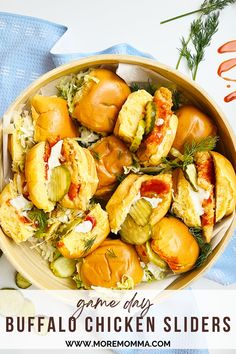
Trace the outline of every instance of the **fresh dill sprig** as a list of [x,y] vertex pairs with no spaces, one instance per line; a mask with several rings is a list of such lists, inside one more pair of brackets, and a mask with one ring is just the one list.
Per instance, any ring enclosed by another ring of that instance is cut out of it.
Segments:
[[132,92],[134,92],[139,90],[140,88],[140,86],[138,85],[139,84],[134,82],[130,84],[131,93]]
[[105,254],[107,254],[105,255],[111,258],[117,258],[117,256],[112,248],[109,249],[108,248]]
[[183,164],[186,165],[192,163],[193,163],[194,156],[197,152],[210,151],[214,149],[219,138],[216,136],[209,136],[205,138],[199,141],[200,142],[192,141],[191,143],[187,143],[184,145]]
[[196,79],[197,72],[199,64],[204,60],[205,49],[211,44],[211,40],[214,34],[217,32],[219,23],[219,12],[215,12],[207,16],[205,20],[201,17],[196,20],[192,22],[190,30],[190,36],[193,47],[192,49],[189,48],[188,43],[183,37],[181,41],[182,46],[180,50],[180,55],[186,59],[189,68],[192,74],[193,81]]
[[196,269],[197,268],[204,264],[208,257],[211,253],[212,252],[212,248],[210,244],[204,242],[204,240],[202,234],[202,229],[200,228],[195,228],[191,227],[193,228],[189,228],[189,230],[196,240],[197,241],[200,248],[200,254],[195,264]]
[[85,253],[89,252],[93,245],[96,239],[97,235],[94,236],[94,237],[86,239],[83,240],[84,244],[84,250],[83,254],[87,254]]
[[214,11],[222,10],[229,5],[235,4],[236,0],[206,0],[201,4],[200,8],[177,16],[170,18],[166,20],[161,21],[160,24],[164,24],[181,18],[194,14],[199,13],[202,15],[207,15]]
[[94,151],[92,151],[92,152],[93,157],[97,160],[100,160],[100,157],[98,152]]

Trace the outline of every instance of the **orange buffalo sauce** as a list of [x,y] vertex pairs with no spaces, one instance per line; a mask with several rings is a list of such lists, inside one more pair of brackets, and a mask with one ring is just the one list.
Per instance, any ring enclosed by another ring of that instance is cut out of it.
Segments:
[[149,180],[142,183],[140,191],[141,196],[144,197],[152,198],[158,196],[162,194],[167,194],[170,190],[170,185],[163,181],[154,179],[153,180]]
[[80,186],[80,184],[76,184],[72,182],[70,185],[69,189],[68,194],[69,199],[73,201],[76,197],[78,192],[79,192]]
[[[227,72],[233,68],[236,67],[236,58],[234,58],[224,61],[220,64],[217,72],[219,76],[223,78],[224,80],[236,82],[236,78],[224,77],[221,75],[226,72]],[[223,53],[236,52],[236,40],[232,40],[232,41],[227,42],[220,47],[218,49],[218,53],[222,54]],[[227,103],[228,103],[236,99],[236,91],[233,92],[224,97],[224,101]],[[231,86],[227,85],[228,88]]]

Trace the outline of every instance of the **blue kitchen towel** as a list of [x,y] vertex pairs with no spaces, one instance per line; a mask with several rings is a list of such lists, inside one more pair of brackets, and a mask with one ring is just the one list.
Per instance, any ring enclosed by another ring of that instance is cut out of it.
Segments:
[[[0,13],[0,91],[1,95],[0,102],[0,117],[8,106],[20,92],[39,76],[55,67],[55,65],[63,64],[69,61],[96,54],[125,54],[142,56],[154,58],[150,55],[139,51],[127,44],[119,44],[106,49],[100,52],[92,53],[58,54],[51,54],[50,50],[59,39],[68,29],[64,26],[60,25],[36,18],[5,13]],[[223,254],[211,269],[206,273],[206,277],[222,284],[228,285],[236,282],[236,237],[235,234]]]

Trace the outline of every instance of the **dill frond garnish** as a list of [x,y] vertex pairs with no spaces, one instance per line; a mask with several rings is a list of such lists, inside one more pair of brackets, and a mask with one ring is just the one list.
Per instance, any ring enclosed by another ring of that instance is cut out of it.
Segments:
[[204,264],[208,257],[211,253],[212,252],[212,248],[210,244],[205,242],[202,235],[202,229],[200,228],[195,228],[191,227],[193,228],[189,228],[189,230],[195,238],[200,248],[200,254],[195,264],[196,269],[197,268]]

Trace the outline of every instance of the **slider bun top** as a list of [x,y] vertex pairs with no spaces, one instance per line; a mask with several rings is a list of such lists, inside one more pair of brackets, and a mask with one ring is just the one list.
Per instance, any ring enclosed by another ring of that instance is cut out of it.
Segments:
[[173,146],[175,148],[182,152],[183,152],[184,144],[186,143],[190,143],[194,140],[195,141],[199,141],[209,136],[215,136],[217,131],[216,127],[208,116],[195,107],[190,105],[187,105],[180,108],[176,113],[178,117],[178,126]]
[[162,181],[169,185],[169,192],[163,196],[161,201],[155,209],[154,207],[150,219],[150,224],[152,225],[159,221],[167,212],[170,206],[172,197],[171,196],[172,178],[171,174],[161,174],[156,176],[144,175],[140,175],[130,174],[123,180],[114,193],[107,204],[106,207],[109,217],[110,225],[112,232],[117,233],[125,220],[126,217],[129,212],[131,206],[139,194],[141,186],[143,182],[153,180]]
[[46,142],[42,141],[35,145],[30,149],[26,155],[25,166],[25,175],[27,183],[28,192],[29,192],[30,199],[33,203],[38,209],[42,209],[46,212],[50,212],[54,209],[55,203],[49,200],[47,192],[46,169],[44,158],[45,154],[45,150]]
[[229,160],[219,153],[214,151],[209,152],[213,158],[215,168],[216,182],[215,190],[216,200],[216,222],[220,220],[225,216],[229,215],[235,210],[236,200],[236,177],[235,172],[232,165]]
[[93,157],[87,149],[83,148],[73,139],[67,139],[64,140],[62,148],[62,155],[65,160],[62,164],[66,166],[70,172],[71,178],[71,183],[78,186],[78,192],[74,199],[71,199],[69,194],[70,190],[63,198],[60,202],[61,205],[66,208],[75,208],[83,210],[87,209],[89,201],[95,193],[98,185],[98,179],[97,175],[95,162]]
[[174,194],[172,206],[172,210],[174,214],[183,220],[185,224],[189,227],[201,227],[201,220],[194,198],[192,198],[192,194],[195,193],[192,188],[190,184],[185,177],[182,169],[179,168],[173,171],[173,188]]
[[0,224],[3,229],[4,233],[10,237],[17,243],[25,241],[34,235],[35,229],[31,222],[26,222],[25,218],[18,212],[16,208],[11,205],[10,201],[15,198],[19,195],[17,189],[16,185],[15,180],[7,184],[3,190],[0,195]]
[[115,240],[107,239],[94,251],[84,258],[80,270],[80,276],[82,281],[87,287],[98,286],[109,288],[116,288],[118,282],[122,282],[123,277],[132,277],[135,286],[137,284],[142,280],[143,272],[137,254],[133,246],[127,244],[117,239]]
[[[67,258],[76,259],[87,256],[87,255],[95,250],[105,239],[109,235],[110,230],[107,212],[103,210],[99,204],[96,204],[87,215],[87,219],[89,220],[89,218],[93,219],[95,223],[91,231],[84,233],[75,231],[75,227],[72,227],[60,240],[57,245],[58,249],[63,256]],[[72,225],[75,221],[74,219]],[[66,229],[68,226],[66,224]]]
[[55,96],[47,96],[37,95],[32,98],[31,103],[32,116],[33,118],[35,130],[34,135],[34,139],[36,142],[43,141],[53,141],[59,138],[59,140],[67,137],[72,138],[78,136],[77,129],[69,115],[67,104],[66,100]]
[[153,97],[146,91],[142,89],[134,92],[130,94],[121,109],[118,116],[114,131],[114,134],[119,137],[123,140],[128,143],[132,143],[135,136],[139,121],[144,118],[145,111],[145,107],[148,101],[152,101]]
[[95,161],[96,165],[99,182],[97,190],[95,196],[100,197],[104,197],[109,196],[116,186],[117,184],[117,177],[123,174],[123,167],[132,165],[132,155],[126,145],[119,139],[113,135],[105,137],[100,140],[92,146],[91,151]]
[[155,225],[152,230],[153,232],[151,244],[153,251],[157,253],[169,266],[175,273],[181,273],[186,272],[193,268],[193,267],[196,262],[199,255],[199,247],[197,242],[194,237],[189,231],[187,226],[183,222],[178,219],[174,217],[165,217]]
[[126,83],[120,77],[110,70],[102,69],[95,69],[88,75],[96,80],[91,79],[89,82],[84,84],[85,86],[83,89],[82,96],[76,104],[72,115],[83,125],[96,132],[102,132],[107,133],[112,132],[117,118],[118,113],[126,99],[130,93],[130,89]]

